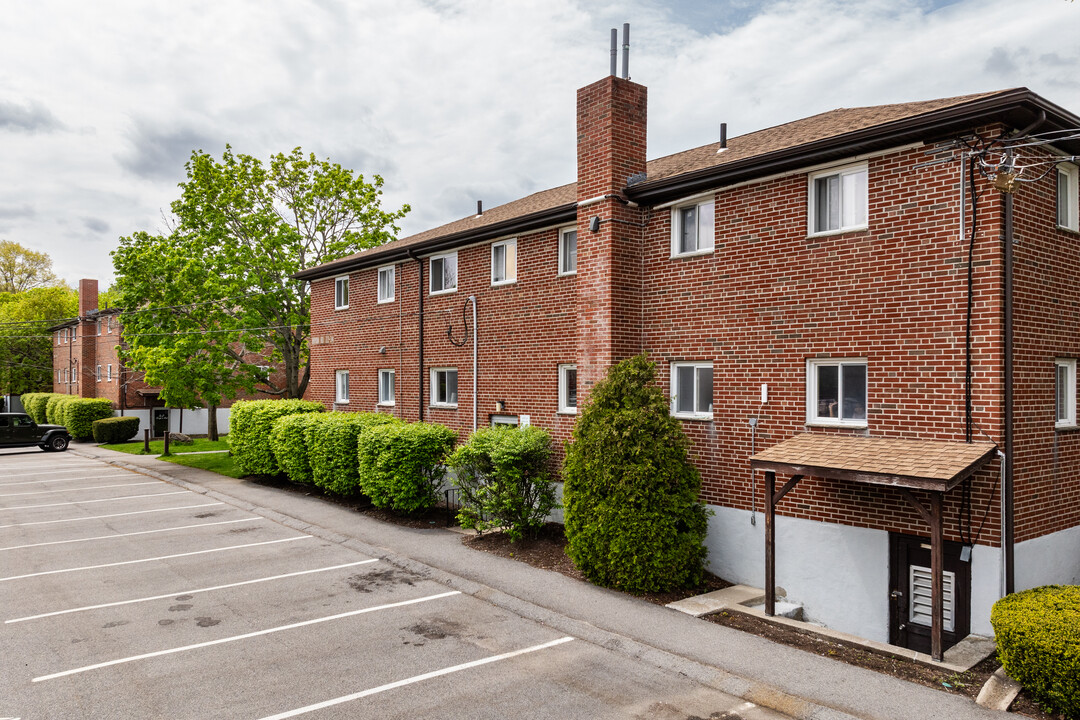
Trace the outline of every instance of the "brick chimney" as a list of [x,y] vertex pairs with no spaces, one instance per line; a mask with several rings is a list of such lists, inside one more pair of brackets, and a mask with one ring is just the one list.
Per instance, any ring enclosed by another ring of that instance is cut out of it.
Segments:
[[[622,194],[631,176],[646,171],[647,88],[631,81],[610,76],[577,91],[577,203],[577,368],[579,405],[612,364],[642,351],[642,286],[641,267],[643,242],[640,209],[626,204]],[[599,218],[599,228],[589,229],[596,223]]]
[[98,383],[96,382],[97,358],[96,352],[98,339],[96,318],[90,319],[89,314],[98,310],[98,281],[94,279],[80,279],[79,284],[79,321],[77,342],[78,366],[78,389],[80,397],[93,398],[97,396]]

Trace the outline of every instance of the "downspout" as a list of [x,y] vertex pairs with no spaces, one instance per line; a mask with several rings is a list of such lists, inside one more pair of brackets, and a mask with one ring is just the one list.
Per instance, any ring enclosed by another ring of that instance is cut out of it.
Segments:
[[1004,319],[1003,323],[1004,345],[1004,431],[1005,457],[1004,462],[1003,497],[1004,513],[1002,538],[1005,568],[1005,593],[1010,594],[1015,591],[1014,553],[1014,506],[1013,501],[1014,443],[1013,423],[1014,419],[1014,370],[1013,279],[1014,265],[1013,198],[1012,193],[1005,193],[1004,200]]
[[477,429],[478,415],[478,354],[477,305],[475,296],[470,296],[469,300],[472,306],[472,325],[473,335],[472,339],[473,387],[473,418],[472,427],[474,433]]
[[409,257],[417,262],[418,270],[418,347],[418,417],[420,422],[424,422],[424,321],[423,260],[417,257],[410,249],[407,253]]

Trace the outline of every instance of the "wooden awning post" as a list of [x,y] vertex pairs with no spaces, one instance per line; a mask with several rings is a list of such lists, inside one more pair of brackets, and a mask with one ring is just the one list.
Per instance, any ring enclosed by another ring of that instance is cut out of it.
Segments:
[[942,493],[934,491],[931,495],[931,553],[932,599],[931,654],[933,660],[939,662],[943,661],[943,594],[944,590],[943,577],[943,545],[944,541],[943,530]]
[[773,498],[775,491],[775,471],[766,471],[765,476],[766,480],[765,495],[766,499],[765,538],[765,614],[770,617],[775,615],[775,504]]

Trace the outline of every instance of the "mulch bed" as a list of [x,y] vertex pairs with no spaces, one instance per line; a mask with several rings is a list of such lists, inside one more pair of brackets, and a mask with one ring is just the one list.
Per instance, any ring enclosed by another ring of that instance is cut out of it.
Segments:
[[[975,698],[986,681],[1000,665],[994,657],[990,657],[963,674],[936,669],[901,658],[888,657],[804,631],[776,624],[750,615],[722,611],[701,618],[706,621],[754,634],[772,641],[946,692]],[[553,571],[581,581],[587,581],[565,553],[566,541],[562,525],[548,522],[536,537],[513,542],[501,532],[462,536],[462,542],[472,549],[516,560],[538,568]],[[443,507],[436,507],[424,513],[406,516],[375,508],[366,497],[343,498],[327,494],[315,486],[296,484],[282,477],[248,476],[245,481],[301,494],[319,497],[384,522],[417,529],[446,528],[448,511]],[[701,587],[660,593],[645,593],[637,596],[647,601],[660,605],[732,586],[730,582],[706,572],[705,582]],[[1046,713],[1022,690],[1009,711],[1040,720],[1067,720],[1066,716]]]

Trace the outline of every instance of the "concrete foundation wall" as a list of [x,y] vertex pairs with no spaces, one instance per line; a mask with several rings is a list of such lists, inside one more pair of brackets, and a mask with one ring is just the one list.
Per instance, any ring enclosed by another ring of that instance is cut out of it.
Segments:
[[1014,549],[1015,571],[1015,583],[1017,591],[1046,584],[1080,584],[1080,526],[1039,537],[1017,544]]

